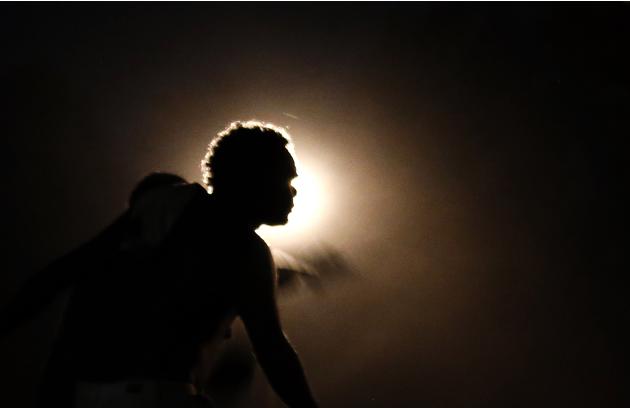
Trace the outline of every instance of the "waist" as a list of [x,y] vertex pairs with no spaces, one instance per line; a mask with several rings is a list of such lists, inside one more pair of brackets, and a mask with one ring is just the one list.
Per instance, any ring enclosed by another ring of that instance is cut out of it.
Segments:
[[80,381],[76,383],[74,400],[76,408],[87,408],[110,404],[122,407],[153,408],[159,406],[164,402],[172,402],[173,406],[190,404],[193,399],[202,398],[192,383],[185,382],[139,378],[132,378],[121,381],[105,382]]
[[170,380],[142,378],[132,378],[118,381],[93,381],[79,380],[77,383],[77,389],[89,391],[93,390],[110,391],[114,393],[119,392],[131,393],[144,392],[150,392],[158,389],[171,391],[188,395],[197,395],[198,393],[194,385],[189,382]]

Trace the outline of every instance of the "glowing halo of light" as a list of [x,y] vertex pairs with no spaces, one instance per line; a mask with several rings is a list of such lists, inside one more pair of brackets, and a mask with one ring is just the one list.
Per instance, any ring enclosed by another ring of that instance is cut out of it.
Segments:
[[270,243],[278,245],[290,245],[302,240],[308,236],[313,236],[325,216],[328,204],[326,199],[322,173],[314,171],[314,167],[307,164],[301,159],[296,159],[296,165],[298,177],[293,180],[292,185],[297,189],[297,194],[294,199],[294,205],[293,209],[289,215],[287,224],[280,226],[272,226],[263,225],[256,231],[261,237]]

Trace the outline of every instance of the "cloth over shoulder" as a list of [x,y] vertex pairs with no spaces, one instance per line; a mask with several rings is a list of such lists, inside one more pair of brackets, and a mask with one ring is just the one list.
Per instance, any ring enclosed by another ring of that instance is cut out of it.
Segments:
[[175,223],[182,215],[187,207],[197,198],[207,193],[199,184],[193,183],[161,186],[145,193],[137,201],[129,211],[129,222],[137,227],[129,232],[123,239],[121,243],[121,251],[132,251],[140,249],[150,249],[158,247],[165,239]]

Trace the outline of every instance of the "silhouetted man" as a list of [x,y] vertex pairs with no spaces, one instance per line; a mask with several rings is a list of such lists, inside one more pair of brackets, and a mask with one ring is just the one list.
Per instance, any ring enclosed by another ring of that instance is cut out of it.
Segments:
[[201,346],[221,342],[236,316],[242,319],[258,360],[270,383],[285,403],[292,407],[316,407],[297,356],[282,331],[274,293],[276,276],[269,248],[254,231],[262,224],[277,225],[286,223],[296,192],[290,183],[297,175],[288,137],[283,130],[259,122],[233,123],[213,141],[203,162],[204,180],[212,192],[175,176],[153,175],[144,180],[132,194],[129,209],[105,231],[87,244],[53,264],[23,300],[19,300],[0,323],[6,331],[54,295],[49,293],[68,286],[75,286],[42,388],[41,402],[48,404],[71,396],[78,408],[107,404],[113,407],[167,407],[208,406],[209,402],[196,395],[193,371]]

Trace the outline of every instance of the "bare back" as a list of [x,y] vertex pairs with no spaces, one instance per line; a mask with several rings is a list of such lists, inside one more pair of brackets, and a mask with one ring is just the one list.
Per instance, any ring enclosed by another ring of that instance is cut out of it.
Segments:
[[214,212],[211,197],[203,193],[190,204],[158,251],[150,254],[123,254],[109,261],[108,273],[90,280],[77,288],[71,301],[63,328],[62,339],[67,360],[72,362],[73,370],[80,379],[101,381],[133,377],[158,378],[188,382],[202,344],[220,340],[239,311],[244,294],[256,289],[248,287],[248,274],[257,274],[268,262],[266,244],[253,232],[225,224],[220,215]]

